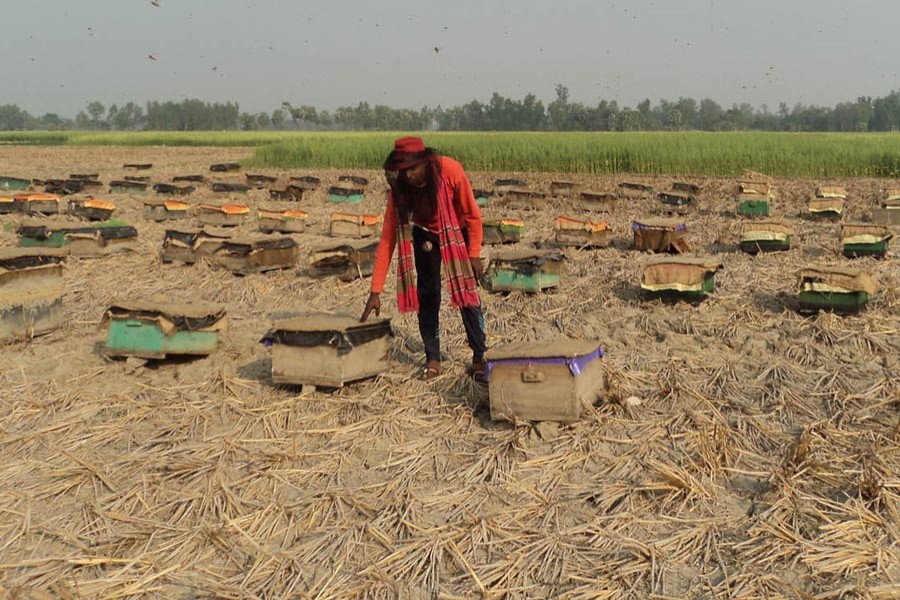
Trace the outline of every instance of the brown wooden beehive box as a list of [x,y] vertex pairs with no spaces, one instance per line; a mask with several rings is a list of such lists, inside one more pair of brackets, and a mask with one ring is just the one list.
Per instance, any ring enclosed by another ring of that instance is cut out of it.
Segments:
[[271,329],[263,338],[263,342],[272,349],[272,377],[275,384],[307,385],[337,388],[349,383],[379,375],[389,367],[389,356],[392,334],[390,319],[378,319],[360,324],[358,317],[325,313],[313,313],[290,319],[275,321]]
[[144,217],[149,220],[155,221],[180,220],[190,217],[190,204],[183,201],[172,199],[162,199],[152,198],[143,201],[144,211]]
[[202,203],[197,206],[196,213],[198,223],[202,225],[207,225],[231,227],[237,226],[243,223],[246,219],[250,211],[246,205],[230,204],[221,205],[205,203]]
[[663,219],[651,218],[632,222],[635,249],[643,251],[649,250],[655,252],[677,252],[682,253],[691,251],[691,247],[686,238],[687,227],[685,223],[678,219]]
[[510,189],[503,195],[502,205],[510,209],[533,210],[538,210],[546,207],[547,202],[546,195],[542,193],[520,188]]
[[550,193],[551,197],[564,197],[568,198],[574,196],[576,192],[576,184],[571,181],[551,181],[550,186]]
[[329,232],[331,236],[336,237],[365,238],[379,235],[381,227],[382,219],[382,215],[362,215],[336,212],[331,215]]
[[0,343],[21,339],[26,339],[58,329],[63,321],[62,297],[64,292],[63,263],[66,253],[64,249],[46,248],[0,248]]
[[111,218],[116,209],[116,205],[112,202],[93,199],[73,199],[68,199],[67,208],[67,213],[82,219],[93,221],[105,221]]
[[485,375],[489,388],[491,420],[556,421],[566,423],[579,420],[586,405],[590,406],[600,399],[604,381],[603,371],[600,359],[604,356],[598,342],[570,340],[538,342],[519,342],[491,349],[486,353],[487,369]]
[[513,178],[506,178],[504,179],[497,179],[494,183],[494,194],[501,197],[511,190],[524,188],[527,184],[524,180]]
[[223,240],[220,246],[213,254],[213,263],[229,271],[246,274],[291,268],[295,266],[299,258],[300,250],[295,240],[287,236],[273,238],[269,237],[259,238],[250,237],[246,238],[234,238]]
[[641,198],[649,198],[653,196],[654,192],[653,187],[647,184],[643,184],[634,182],[622,182],[618,184],[619,193],[618,191],[619,197],[632,199]]
[[310,255],[310,265],[314,276],[335,276],[344,281],[350,281],[371,276],[373,269],[375,251],[379,242],[356,242],[322,247],[313,251]]
[[559,216],[554,222],[555,236],[556,242],[561,246],[568,246],[592,248],[604,248],[609,246],[611,239],[611,230],[607,222],[595,222],[579,220],[563,216]]
[[281,210],[260,208],[258,211],[259,227],[259,231],[265,233],[300,233],[305,230],[308,217],[308,213],[298,210]]
[[165,231],[161,253],[161,262],[179,262],[192,265],[202,258],[209,258],[222,247],[223,243],[232,238],[230,230],[217,230],[213,228],[181,228],[177,229],[169,229]]
[[14,194],[14,203],[18,208],[17,212],[33,215],[40,214],[59,214],[60,197],[56,194],[40,193]]
[[589,210],[594,210],[598,211],[611,212],[615,210],[618,198],[615,194],[604,192],[595,192],[585,191],[578,196],[582,207]]

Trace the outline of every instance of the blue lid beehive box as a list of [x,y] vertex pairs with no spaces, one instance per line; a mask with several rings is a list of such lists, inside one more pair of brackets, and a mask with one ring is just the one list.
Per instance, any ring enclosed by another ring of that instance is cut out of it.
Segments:
[[519,342],[491,349],[486,355],[487,366],[485,375],[489,388],[491,419],[496,420],[516,420],[573,422],[580,418],[585,405],[593,405],[598,399],[603,386],[603,370],[599,359],[604,356],[598,342],[570,340],[537,342]]
[[554,288],[559,285],[564,267],[565,256],[559,252],[530,249],[502,249],[491,254],[489,271],[490,275],[491,290],[496,292],[511,291],[517,290],[527,292],[536,293],[549,288]]
[[845,223],[841,229],[841,236],[842,250],[845,257],[852,258],[867,256],[882,258],[886,255],[889,242],[892,237],[892,233],[887,227],[865,223]]
[[64,292],[63,263],[66,254],[65,250],[38,248],[1,248],[0,253],[0,342],[31,337],[52,331],[60,326],[63,317],[62,298]]
[[791,248],[793,229],[780,221],[761,221],[747,221],[742,224],[739,246],[742,251],[751,254],[766,252],[785,251]]
[[134,300],[114,302],[107,310],[103,320],[109,324],[105,347],[106,354],[112,356],[132,356],[143,358],[161,359],[173,355],[207,355],[217,349],[221,334],[227,327],[225,306],[208,303],[189,303]]
[[702,257],[660,256],[652,258],[645,264],[641,280],[641,288],[651,296],[675,299],[698,300],[715,291],[715,273],[722,267],[722,263],[714,259]]
[[799,292],[799,309],[804,312],[812,312],[823,310],[844,313],[854,313],[864,307],[877,290],[877,285],[868,273],[860,270],[836,266],[812,266],[801,270],[798,274]]
[[376,376],[388,368],[392,331],[389,319],[376,319],[361,324],[356,316],[325,313],[312,313],[274,322],[272,328],[263,338],[263,342],[272,348],[272,377],[275,384],[307,385],[337,388],[351,382]]

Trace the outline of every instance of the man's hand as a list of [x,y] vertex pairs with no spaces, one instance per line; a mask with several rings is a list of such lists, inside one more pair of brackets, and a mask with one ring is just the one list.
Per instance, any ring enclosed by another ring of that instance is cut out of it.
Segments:
[[367,301],[364,310],[360,319],[360,322],[365,322],[373,310],[374,310],[376,317],[380,317],[380,311],[381,307],[380,298],[380,293],[371,292]]
[[473,274],[475,278],[478,285],[480,286],[482,281],[483,275],[483,265],[480,258],[470,258],[470,262]]

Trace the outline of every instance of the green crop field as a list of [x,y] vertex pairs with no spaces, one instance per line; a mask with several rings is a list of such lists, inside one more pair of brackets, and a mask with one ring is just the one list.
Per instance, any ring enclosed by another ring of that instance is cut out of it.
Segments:
[[[900,134],[882,133],[857,134],[740,132],[736,133],[674,132],[590,133],[451,133],[434,132],[421,134],[429,145],[462,161],[469,170],[594,173],[736,175],[746,168],[780,176],[847,176],[900,177]],[[244,166],[259,168],[378,168],[392,145],[392,141],[403,133],[393,132],[0,132],[0,143],[49,145],[170,146],[251,146],[257,149]]]

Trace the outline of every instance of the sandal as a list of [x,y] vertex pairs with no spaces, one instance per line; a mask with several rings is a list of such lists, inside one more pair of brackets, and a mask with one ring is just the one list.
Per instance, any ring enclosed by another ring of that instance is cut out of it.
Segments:
[[442,374],[442,368],[439,361],[429,361],[420,369],[418,377],[420,381],[428,381],[434,379]]
[[484,378],[486,370],[486,362],[483,360],[479,361],[473,361],[470,370],[471,376],[475,379],[479,381],[484,381]]

